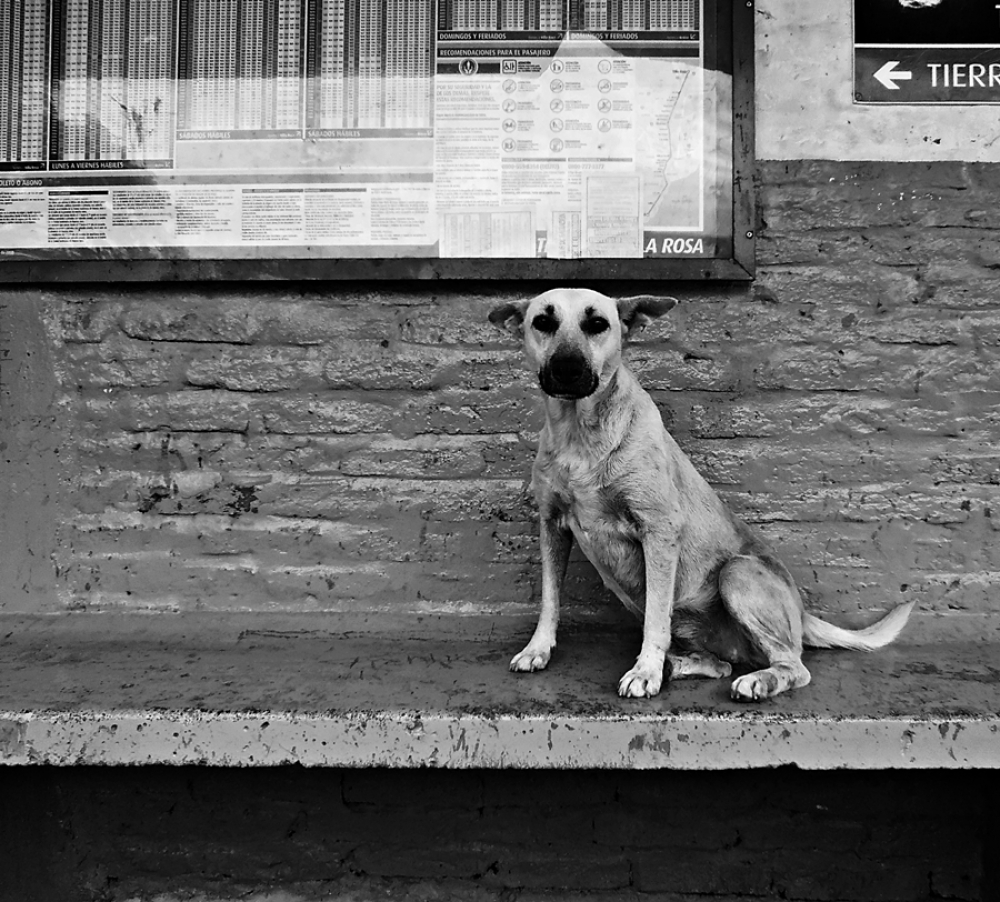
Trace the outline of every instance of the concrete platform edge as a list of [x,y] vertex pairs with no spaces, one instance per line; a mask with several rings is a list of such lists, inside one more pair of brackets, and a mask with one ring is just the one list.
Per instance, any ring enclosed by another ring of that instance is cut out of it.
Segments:
[[913,719],[788,719],[763,715],[590,718],[575,716],[534,717],[397,713],[317,715],[186,712],[96,711],[51,714],[0,712],[0,764],[95,765],[200,764],[215,766],[268,766],[298,764],[308,767],[631,769],[747,769],[793,765],[809,770],[918,768],[971,769],[1000,767],[1000,722],[993,718]]

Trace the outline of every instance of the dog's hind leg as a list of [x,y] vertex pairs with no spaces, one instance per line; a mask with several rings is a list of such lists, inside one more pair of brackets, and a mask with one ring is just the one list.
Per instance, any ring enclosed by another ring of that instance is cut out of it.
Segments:
[[752,555],[737,555],[720,570],[719,581],[720,594],[726,608],[748,636],[753,646],[768,663],[766,668],[739,677],[732,684],[731,694],[735,700],[757,700],[771,697],[787,690],[807,685],[812,677],[801,661],[802,647],[802,604],[789,574],[775,561]]
[[670,679],[680,679],[694,677],[723,678],[731,675],[732,669],[730,664],[707,652],[694,652],[687,654],[680,654],[668,653],[667,658],[671,667]]

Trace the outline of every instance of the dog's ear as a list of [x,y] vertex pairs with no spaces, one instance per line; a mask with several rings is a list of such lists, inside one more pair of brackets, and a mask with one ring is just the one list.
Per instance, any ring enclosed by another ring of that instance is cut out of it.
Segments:
[[523,337],[524,333],[523,322],[525,313],[530,302],[530,298],[517,301],[507,302],[497,306],[490,312],[488,318],[491,323],[498,328],[509,332],[517,337]]
[[617,307],[624,334],[630,334],[643,328],[651,321],[662,316],[675,307],[678,302],[677,298],[646,295],[639,295],[616,300]]

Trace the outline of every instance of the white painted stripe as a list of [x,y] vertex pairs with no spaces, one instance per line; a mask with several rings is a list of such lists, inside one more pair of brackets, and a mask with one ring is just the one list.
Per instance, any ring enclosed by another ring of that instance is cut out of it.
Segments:
[[880,44],[855,43],[855,49],[925,49],[929,50],[944,49],[1000,49],[1000,44],[995,43],[985,44]]

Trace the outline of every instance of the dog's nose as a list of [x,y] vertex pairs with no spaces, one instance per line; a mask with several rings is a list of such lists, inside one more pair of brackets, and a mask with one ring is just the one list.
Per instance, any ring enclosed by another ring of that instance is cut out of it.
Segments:
[[551,369],[554,381],[562,385],[574,385],[581,377],[587,368],[586,361],[581,354],[571,352],[561,355],[557,355],[552,358]]
[[551,395],[562,397],[582,398],[592,394],[597,386],[597,376],[591,368],[585,356],[577,350],[572,348],[557,350],[543,368],[540,374],[540,381],[543,391]]

